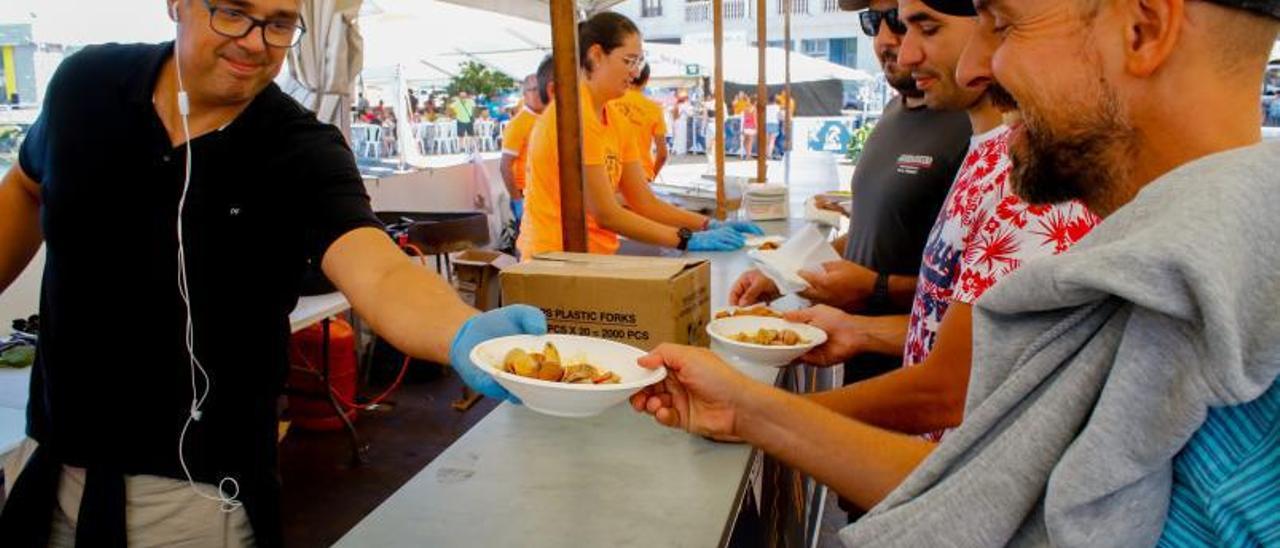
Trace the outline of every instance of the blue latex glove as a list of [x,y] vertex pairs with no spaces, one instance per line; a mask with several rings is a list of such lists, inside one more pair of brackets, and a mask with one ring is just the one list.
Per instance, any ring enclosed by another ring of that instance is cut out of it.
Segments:
[[709,229],[729,228],[741,233],[761,236],[765,235],[764,230],[754,223],[743,221],[721,221],[712,219],[708,225]]
[[698,232],[694,233],[688,243],[687,250],[692,251],[732,251],[740,249],[745,245],[745,237],[738,231],[725,227]]
[[520,402],[486,373],[471,361],[470,354],[473,348],[483,342],[498,337],[521,334],[542,335],[547,332],[547,322],[544,314],[540,309],[525,305],[514,305],[490,311],[473,317],[464,323],[452,343],[449,352],[449,358],[453,368],[469,387],[489,397],[496,399],[505,399],[514,403]]
[[524,199],[513,199],[511,202],[511,207],[515,221],[519,225],[522,220],[524,212]]

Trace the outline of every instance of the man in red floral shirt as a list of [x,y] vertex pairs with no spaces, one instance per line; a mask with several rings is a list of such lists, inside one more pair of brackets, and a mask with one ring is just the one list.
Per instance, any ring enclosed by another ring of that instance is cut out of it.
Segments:
[[990,80],[960,80],[955,69],[977,22],[972,0],[901,0],[898,14],[907,26],[898,61],[911,70],[931,109],[967,109],[974,131],[970,147],[926,244],[911,314],[875,318],[851,315],[832,307],[820,306],[791,314],[790,319],[812,323],[829,333],[829,341],[805,357],[810,363],[835,364],[865,352],[902,354],[904,369],[836,391],[814,395],[814,400],[868,423],[937,440],[945,429],[959,425],[968,383],[972,346],[971,305],[988,289],[1029,260],[1066,251],[1099,221],[1078,201],[1050,206],[1032,206],[1015,196],[1010,187],[1009,126],[1004,124],[1004,111],[1011,110],[1013,101]]

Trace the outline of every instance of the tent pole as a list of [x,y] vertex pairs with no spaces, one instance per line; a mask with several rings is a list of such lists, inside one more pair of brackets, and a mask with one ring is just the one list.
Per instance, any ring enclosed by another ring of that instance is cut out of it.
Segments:
[[787,4],[784,19],[785,76],[784,89],[784,95],[785,99],[780,106],[784,117],[783,130],[785,136],[784,151],[785,165],[783,170],[784,176],[784,184],[789,187],[790,177],[790,154],[794,139],[792,117],[790,106],[792,101],[791,76],[791,62],[792,40],[791,36],[792,0],[784,0]]
[[[765,131],[767,127],[766,110],[768,99],[766,64],[767,38],[766,13],[766,0],[757,0],[757,25],[758,73],[756,111],[756,134],[755,144],[757,151],[757,175],[756,182],[765,184],[767,177],[767,164],[765,140],[766,138]],[[752,151],[745,151],[748,155]]]
[[561,221],[563,250],[573,252],[587,252],[587,246],[581,142],[581,112],[578,79],[577,36],[576,4],[574,0],[551,0],[549,4],[555,69],[555,94],[557,134],[559,158]]
[[713,0],[714,81],[715,114],[715,140],[713,144],[716,170],[716,219],[725,220],[726,216],[725,161],[725,133],[726,105],[724,93],[723,38],[723,0]]

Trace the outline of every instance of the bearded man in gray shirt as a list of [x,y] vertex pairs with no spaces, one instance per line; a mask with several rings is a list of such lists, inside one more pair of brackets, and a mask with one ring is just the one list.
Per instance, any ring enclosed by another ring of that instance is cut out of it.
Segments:
[[[799,397],[750,381],[705,350],[663,345],[640,363],[672,370],[666,381],[633,398],[632,404],[665,424],[716,438],[745,440],[852,499],[876,505],[862,521],[841,533],[847,546],[1126,546],[1177,545],[1265,544],[1276,537],[1273,507],[1277,498],[1275,381],[1280,373],[1280,223],[1280,145],[1261,142],[1257,89],[1280,23],[1280,0],[977,0],[981,23],[959,66],[960,81],[996,80],[1018,100],[1023,119],[1010,139],[1015,192],[1032,203],[1080,199],[1106,220],[1065,254],[1031,261],[980,298],[973,311],[973,363],[963,424],[937,445],[871,427]],[[1233,444],[1236,432],[1254,422],[1267,426],[1262,443]],[[1222,411],[1246,410],[1224,425]],[[1247,462],[1272,463],[1252,470]]]

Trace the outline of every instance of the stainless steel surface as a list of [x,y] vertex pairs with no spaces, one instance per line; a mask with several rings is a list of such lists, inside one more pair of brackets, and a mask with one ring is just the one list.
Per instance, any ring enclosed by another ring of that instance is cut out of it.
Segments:
[[[623,404],[595,418],[571,420],[543,416],[522,407],[504,404],[494,411],[350,531],[337,546],[511,546],[534,547],[594,546],[718,546],[727,542],[749,484],[748,480],[755,453],[749,446],[715,443],[658,425]],[[732,283],[751,264],[745,250],[727,253],[689,253],[711,260],[712,307],[723,306]],[[626,242],[624,252],[634,255],[679,256],[681,252]],[[784,235],[803,224],[800,220],[762,223],[767,233]]]
[[[739,275],[752,267],[751,259],[747,255],[747,249],[733,252],[682,252],[674,249],[658,247],[624,239],[619,254],[644,256],[689,257],[705,258],[711,261],[711,305],[712,309],[728,305],[728,292]],[[757,223],[769,235],[787,236],[807,224],[805,220],[792,218],[784,221],[769,221]]]
[[594,418],[571,420],[548,417],[519,406],[502,404],[354,528],[336,546],[360,547],[481,546],[561,547],[574,546],[719,546],[727,525],[736,513],[752,452],[749,446],[715,443],[658,425],[622,405]]

